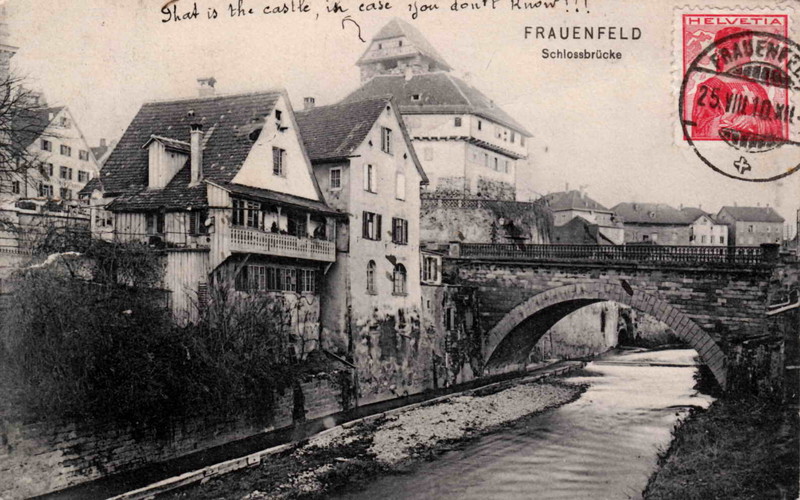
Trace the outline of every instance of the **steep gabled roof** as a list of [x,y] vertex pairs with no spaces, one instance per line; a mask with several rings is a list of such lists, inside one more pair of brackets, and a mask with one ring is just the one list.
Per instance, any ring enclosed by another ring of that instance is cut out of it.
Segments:
[[[108,194],[133,194],[146,189],[148,182],[148,150],[141,148],[153,135],[184,143],[190,142],[190,121],[199,120],[204,126],[203,178],[226,184],[237,174],[253,145],[249,135],[272,111],[279,98],[283,95],[283,91],[268,91],[233,95],[220,95],[207,97],[145,103],[141,108],[106,161],[100,173],[100,179]],[[172,181],[180,180],[188,169],[184,167]],[[189,117],[189,110],[194,112],[195,118]],[[162,192],[169,192],[169,184]]]
[[[508,127],[528,137],[533,136],[524,127],[481,92],[463,81],[445,72],[433,72],[431,73],[417,74],[407,78],[403,75],[376,75],[345,98],[342,102],[350,102],[389,95],[393,97],[402,114],[474,114]],[[419,96],[419,100],[411,100],[414,95]]]
[[782,223],[786,220],[781,216],[771,207],[751,207],[725,206],[719,212],[726,211],[735,221],[750,222],[759,222]]
[[64,108],[62,105],[57,107],[39,107],[28,109],[22,109],[19,113],[12,117],[11,127],[13,138],[19,148],[26,148],[29,146],[42,135],[53,120]]
[[552,211],[573,210],[588,210],[593,211],[612,212],[610,210],[578,190],[572,190],[568,191],[551,193],[544,196],[543,201],[548,208]]
[[709,214],[701,209],[696,207],[682,207],[680,210],[688,217],[694,222],[699,218],[703,216],[707,216],[713,221],[713,217]]
[[[419,31],[415,27],[404,21],[397,18],[393,18],[373,37],[372,42],[388,39],[402,37],[404,36],[419,53],[433,60],[445,69],[452,69],[444,59]],[[362,63],[370,51],[372,43],[365,53],[358,59],[357,65]]]
[[301,137],[312,162],[328,161],[347,158],[362,144],[382,112],[389,106],[394,110],[412,160],[424,183],[428,179],[415,153],[402,118],[391,96],[384,96],[356,101],[344,102],[327,106],[321,106],[295,113]]
[[669,205],[660,203],[623,202],[616,205],[612,209],[617,215],[621,217],[624,223],[640,224],[685,225],[691,224],[696,219],[685,213]]
[[317,107],[296,113],[296,117],[302,138],[310,159],[314,161],[346,158],[362,143],[377,119],[390,101],[389,96],[385,96],[357,101]]

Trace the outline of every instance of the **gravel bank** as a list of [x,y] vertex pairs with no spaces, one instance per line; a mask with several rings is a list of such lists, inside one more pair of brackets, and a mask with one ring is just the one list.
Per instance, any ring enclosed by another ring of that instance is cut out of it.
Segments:
[[581,386],[558,380],[518,385],[487,395],[459,395],[438,402],[409,409],[387,417],[360,423],[348,428],[338,427],[322,435],[312,437],[307,443],[263,462],[259,466],[231,473],[169,495],[173,498],[216,498],[258,500],[274,499],[318,498],[344,487],[369,481],[380,474],[390,474],[447,445],[486,433],[497,427],[573,400],[583,391]]

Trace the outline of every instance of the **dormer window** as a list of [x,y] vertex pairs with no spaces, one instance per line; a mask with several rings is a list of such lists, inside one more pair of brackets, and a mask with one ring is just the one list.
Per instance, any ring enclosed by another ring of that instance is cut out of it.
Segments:
[[276,110],[275,113],[276,120],[280,123],[282,120],[282,111],[280,110]]
[[411,98],[413,102],[414,101],[420,101],[421,99],[421,95],[419,94],[412,94]]

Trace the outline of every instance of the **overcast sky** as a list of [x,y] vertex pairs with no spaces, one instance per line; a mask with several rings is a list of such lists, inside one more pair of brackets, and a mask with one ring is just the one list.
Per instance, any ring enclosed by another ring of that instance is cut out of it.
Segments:
[[[621,201],[649,201],[698,206],[714,213],[722,205],[772,205],[793,225],[800,202],[800,173],[772,183],[751,183],[726,178],[704,165],[686,145],[677,141],[676,54],[673,43],[673,3],[667,1],[561,0],[555,9],[511,12],[509,0],[499,0],[497,9],[454,13],[449,8],[453,0],[440,0],[440,11],[423,13],[411,21],[407,0],[394,2],[390,11],[366,14],[358,12],[359,1],[343,1],[367,42],[393,15],[414,23],[459,75],[469,73],[472,83],[533,132],[530,173],[520,176],[521,189],[534,194],[584,186],[589,195],[609,207]],[[92,146],[102,137],[118,138],[144,101],[194,95],[197,77],[214,75],[219,92],[235,92],[285,86],[296,109],[301,108],[303,96],[316,96],[318,105],[333,103],[360,85],[355,62],[365,49],[354,23],[342,22],[343,14],[313,14],[332,0],[309,0],[313,13],[277,15],[256,14],[231,20],[226,11],[227,0],[197,0],[199,20],[164,23],[160,0],[7,0],[11,42],[21,47],[13,62],[53,104],[68,105]],[[524,40],[522,34],[525,26],[616,26],[641,29],[641,40]],[[543,49],[613,49],[622,53],[622,61],[545,60],[540,55]],[[243,0],[258,11],[281,0]],[[800,150],[785,148],[787,165],[800,162]],[[217,7],[220,16],[213,22],[205,19],[208,7]],[[191,9],[193,1],[179,0],[175,5],[180,13]]]

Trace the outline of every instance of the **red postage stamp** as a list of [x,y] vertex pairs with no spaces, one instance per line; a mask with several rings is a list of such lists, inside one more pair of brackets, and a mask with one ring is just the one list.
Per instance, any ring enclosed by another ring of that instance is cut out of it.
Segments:
[[781,85],[764,85],[754,71],[763,72],[769,69],[764,65],[758,64],[751,38],[742,35],[748,32],[761,32],[788,37],[788,14],[689,14],[683,13],[682,17],[683,71],[684,76],[690,66],[711,44],[715,46],[699,64],[707,67],[711,70],[694,72],[684,95],[686,118],[690,119],[689,134],[693,141],[713,141],[724,140],[724,135],[740,132],[783,139],[788,138],[788,124],[779,120],[765,120],[752,116],[763,111],[765,115],[768,108],[782,110],[788,105],[788,89]]

